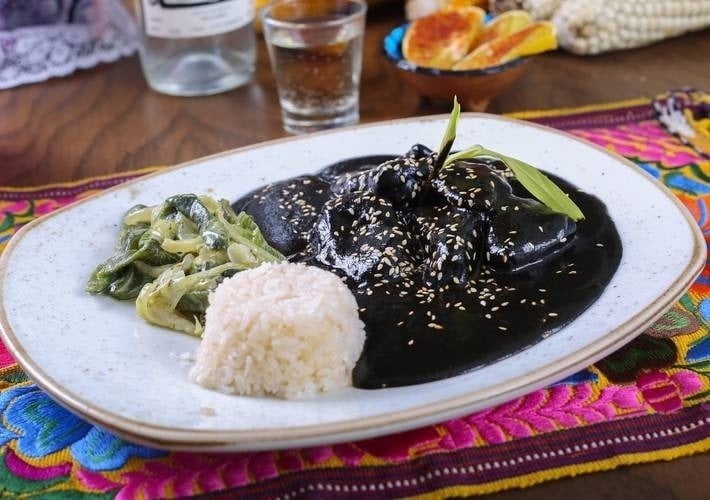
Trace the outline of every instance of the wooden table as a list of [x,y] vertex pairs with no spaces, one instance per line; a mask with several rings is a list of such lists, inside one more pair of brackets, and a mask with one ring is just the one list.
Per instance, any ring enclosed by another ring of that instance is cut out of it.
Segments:
[[[148,166],[174,164],[216,152],[286,135],[281,126],[279,107],[265,49],[260,42],[257,74],[251,84],[221,95],[203,98],[174,98],[153,93],[147,88],[135,57],[52,81],[0,92],[0,185],[25,186],[65,181]],[[534,61],[525,77],[491,103],[490,112],[499,112],[566,107],[647,96],[685,85],[710,89],[710,32],[704,31],[642,49],[581,59],[561,52],[543,55]],[[637,466],[553,482],[521,491],[502,492],[501,498],[689,498],[703,498],[709,485],[710,456],[703,455],[668,462]],[[396,3],[372,9],[368,18],[362,82],[361,119],[365,122],[434,113],[445,113],[449,110],[422,101],[399,81],[379,52],[381,39],[388,30],[402,21],[401,6]]]
[[[0,185],[27,185],[61,181],[155,165],[174,164],[224,150],[286,135],[281,126],[279,107],[264,45],[260,42],[258,70],[251,84],[221,95],[204,98],[177,98],[156,94],[147,88],[136,57],[75,74],[70,77],[0,92]],[[491,103],[490,112],[566,107],[646,96],[685,85],[708,88],[710,81],[710,33],[705,31],[642,49],[588,58],[575,57],[562,52],[543,55],[535,60],[524,77]],[[380,53],[381,39],[388,30],[402,21],[402,7],[395,2],[372,9],[368,20],[362,81],[361,118],[364,122],[449,111],[421,101],[413,91],[401,83]]]

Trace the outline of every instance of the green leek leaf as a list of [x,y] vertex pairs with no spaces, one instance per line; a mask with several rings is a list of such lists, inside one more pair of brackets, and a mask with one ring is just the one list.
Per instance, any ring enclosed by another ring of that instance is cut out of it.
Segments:
[[457,127],[460,115],[460,105],[455,95],[454,100],[453,108],[451,112],[445,133],[442,139],[438,153],[440,158],[446,158],[448,155],[455,140]]
[[450,115],[448,123],[438,151],[436,161],[429,176],[429,182],[438,176],[439,171],[443,168],[456,138],[456,133],[460,112],[460,105],[455,95],[454,98],[454,102],[452,111]]
[[[477,145],[450,155],[448,154],[456,134],[456,126],[458,122],[460,111],[460,106],[455,98],[454,104],[441,147],[440,151],[446,151],[446,157],[441,164],[441,168],[445,168],[458,160],[463,160],[483,156],[495,158],[503,162],[510,170],[523,187],[539,201],[552,210],[566,215],[575,221],[584,220],[584,215],[578,206],[551,180],[536,168],[522,161],[485,148],[481,145]],[[433,178],[438,174],[439,168],[435,168]]]
[[552,181],[539,170],[532,166],[522,161],[481,147],[481,153],[477,156],[489,156],[503,161],[512,172],[523,187],[542,203],[552,210],[559,213],[566,215],[575,221],[584,220],[584,215],[578,206]]

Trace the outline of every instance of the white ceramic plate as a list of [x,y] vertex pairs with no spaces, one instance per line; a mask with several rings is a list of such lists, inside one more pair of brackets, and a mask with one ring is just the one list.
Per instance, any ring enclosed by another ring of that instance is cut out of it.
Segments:
[[190,191],[232,199],[266,182],[316,170],[335,161],[365,154],[393,154],[405,152],[416,141],[436,148],[446,125],[446,116],[381,123],[267,143],[199,160],[117,187],[33,222],[12,239],[0,262],[1,323],[4,342],[28,374],[54,398],[77,414],[130,440],[166,448],[228,450],[283,448],[371,437],[440,421],[500,403],[558,380],[590,364],[629,341],[674,303],[700,271],[707,252],[699,229],[672,194],[628,161],[566,134],[528,123],[484,115],[464,114],[460,122],[457,147],[480,143],[560,175],[605,201],[623,241],[623,257],[618,270],[600,299],[568,327],[518,354],[464,375],[424,385],[368,391],[350,388],[301,402],[230,396],[204,389],[187,381],[188,366],[179,354],[196,351],[197,339],[148,325],[136,316],[132,304],[84,293],[84,285],[93,267],[111,254],[123,212],[135,203],[154,204],[171,195]]

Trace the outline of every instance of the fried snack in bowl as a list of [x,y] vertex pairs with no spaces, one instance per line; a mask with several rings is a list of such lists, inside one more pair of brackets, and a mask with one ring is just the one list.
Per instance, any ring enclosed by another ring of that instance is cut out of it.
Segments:
[[484,29],[482,34],[477,41],[477,45],[479,45],[500,37],[507,36],[528,26],[533,24],[534,20],[528,12],[523,10],[512,10],[495,17],[484,25]]
[[[382,51],[399,76],[422,96],[437,101],[450,102],[454,95],[458,96],[464,108],[477,111],[484,110],[491,99],[503,91],[521,76],[532,55],[557,48],[556,31],[550,22],[535,22],[526,11],[509,11],[482,25],[471,21],[469,25],[477,27],[476,31],[466,31],[460,17],[456,18],[451,12],[469,12],[471,8],[480,16],[480,11],[474,7],[456,7],[456,3],[468,0],[450,0],[450,4],[437,12],[396,28],[385,37]],[[458,19],[456,30],[451,30],[447,20]],[[468,42],[469,50],[464,53],[464,48]]]
[[402,50],[402,40],[407,29],[407,24],[396,28],[385,37],[383,44],[383,54],[399,77],[408,85],[412,87],[419,95],[434,101],[450,104],[455,94],[464,109],[474,111],[484,111],[491,100],[502,92],[522,75],[528,63],[529,58],[519,58],[503,64],[487,68],[468,71],[457,71],[423,67],[413,64],[403,57]]
[[427,16],[414,20],[406,31],[402,44],[402,51],[405,58],[411,63],[421,67],[444,69],[449,69],[458,61],[470,52],[471,48],[483,29],[483,21],[485,17],[485,11],[477,7],[465,7],[440,10]]
[[555,49],[557,48],[557,40],[554,25],[547,21],[540,21],[507,35],[495,38],[479,46],[453,66],[453,70],[468,70],[484,68],[504,63],[523,56],[528,56]]

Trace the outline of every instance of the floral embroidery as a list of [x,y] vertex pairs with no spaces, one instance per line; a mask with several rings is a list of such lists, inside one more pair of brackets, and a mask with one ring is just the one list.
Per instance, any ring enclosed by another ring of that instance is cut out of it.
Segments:
[[644,334],[658,338],[670,338],[679,335],[686,335],[697,331],[701,327],[695,316],[681,307],[677,305],[667,312],[657,321],[646,330]]
[[681,409],[683,406],[682,400],[684,396],[693,394],[699,391],[702,387],[702,382],[695,373],[687,371],[682,371],[672,374],[668,374],[656,370],[640,374],[635,382],[639,388],[644,399],[655,411],[668,413]]

